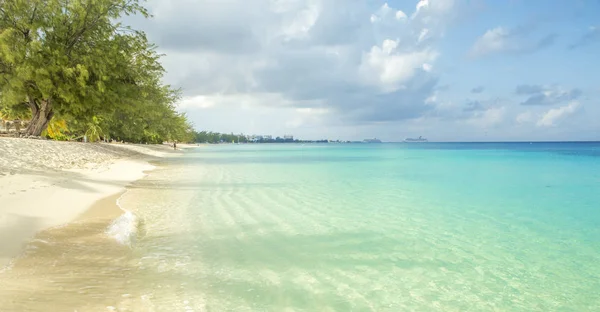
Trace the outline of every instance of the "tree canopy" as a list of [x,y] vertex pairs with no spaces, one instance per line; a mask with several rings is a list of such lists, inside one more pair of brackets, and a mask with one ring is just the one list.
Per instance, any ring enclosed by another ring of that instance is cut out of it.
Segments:
[[194,132],[194,138],[195,142],[200,143],[211,143],[211,144],[223,142],[232,143],[230,142],[246,143],[248,140],[244,134],[227,134],[215,132],[200,131],[202,132]]
[[179,91],[162,84],[164,70],[159,61],[160,55],[156,51],[156,46],[148,41],[144,32],[134,29],[119,22],[124,16],[137,14],[148,17],[148,12],[141,4],[141,0],[0,0],[0,105],[6,109],[19,111],[26,107],[30,110],[30,122],[25,134],[39,136],[55,117],[67,123],[70,131],[84,134],[91,131],[97,134],[134,141],[157,142],[164,140],[186,140],[191,138],[191,128],[185,116],[176,112],[175,103],[179,97]]

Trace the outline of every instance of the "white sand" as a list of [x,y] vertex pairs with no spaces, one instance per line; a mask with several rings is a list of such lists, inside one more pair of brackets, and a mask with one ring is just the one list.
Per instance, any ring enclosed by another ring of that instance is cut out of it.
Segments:
[[153,158],[166,156],[175,153],[167,146],[129,145],[117,144],[89,144],[19,139],[0,138],[0,268],[21,252],[23,245],[39,231],[67,223],[75,219],[100,199],[119,193],[130,183],[143,177],[145,171],[154,168],[146,161]]

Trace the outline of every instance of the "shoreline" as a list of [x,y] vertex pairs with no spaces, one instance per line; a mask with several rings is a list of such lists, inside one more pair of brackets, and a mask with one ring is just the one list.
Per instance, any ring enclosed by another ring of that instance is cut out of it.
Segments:
[[[166,145],[96,144],[74,143],[0,138],[0,150],[9,148],[10,152],[0,156],[0,268],[10,266],[11,262],[22,254],[27,243],[40,232],[83,220],[106,219],[117,219],[124,211],[117,205],[117,200],[125,193],[128,185],[147,176],[155,167],[148,161],[174,156],[180,153],[172,150]],[[46,156],[56,156],[58,150],[58,158],[48,163]],[[41,161],[36,164],[32,159]]]

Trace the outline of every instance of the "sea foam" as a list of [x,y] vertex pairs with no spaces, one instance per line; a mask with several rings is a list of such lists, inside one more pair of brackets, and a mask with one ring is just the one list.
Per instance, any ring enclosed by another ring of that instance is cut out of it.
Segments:
[[136,241],[138,231],[139,219],[133,212],[123,209],[120,203],[121,198],[128,192],[125,192],[117,201],[117,206],[122,209],[124,213],[112,222],[106,230],[107,235],[111,237],[121,244],[133,247]]

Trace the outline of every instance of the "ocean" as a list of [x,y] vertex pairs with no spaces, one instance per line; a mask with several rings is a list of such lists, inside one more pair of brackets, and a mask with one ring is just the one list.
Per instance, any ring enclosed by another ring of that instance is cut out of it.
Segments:
[[0,311],[33,311],[51,305],[69,311],[600,311],[600,143],[393,143],[387,144],[264,144],[201,146],[178,158],[163,161],[147,178],[134,183],[118,202],[128,212],[114,221],[97,224],[74,224],[33,242],[28,251],[29,263],[0,274],[0,293]]

